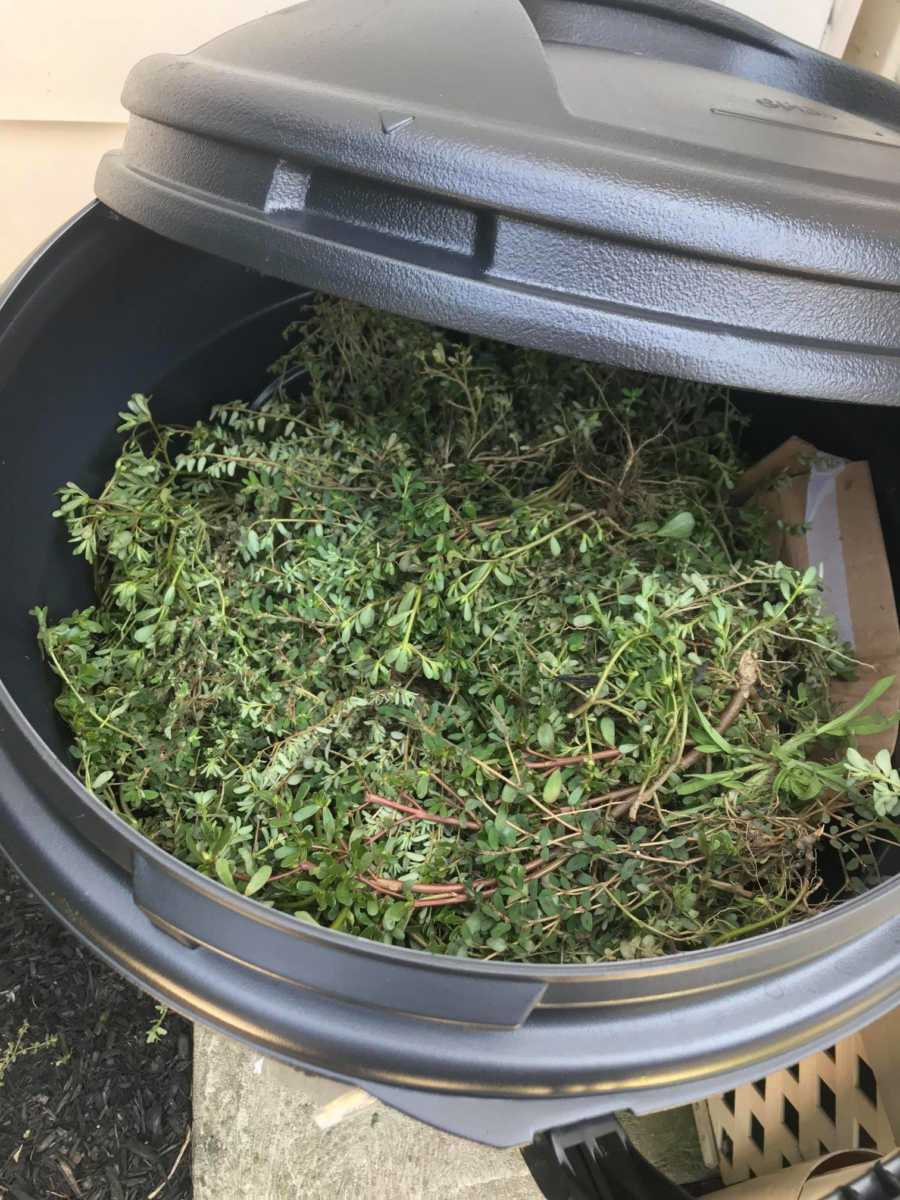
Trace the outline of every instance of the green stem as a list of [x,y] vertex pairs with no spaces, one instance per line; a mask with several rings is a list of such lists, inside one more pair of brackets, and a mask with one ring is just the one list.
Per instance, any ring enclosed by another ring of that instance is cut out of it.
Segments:
[[711,944],[715,946],[726,944],[740,937],[746,936],[763,929],[774,923],[787,917],[805,900],[808,894],[808,888],[804,887],[792,901],[782,909],[754,923],[740,927],[716,938]]
[[796,588],[790,597],[773,616],[751,628],[738,640],[732,648],[732,652],[737,652],[744,643],[750,638],[756,636],[765,630],[774,627],[784,616],[792,605],[802,593],[802,586]]
[[49,641],[45,641],[46,650],[59,676],[84,708],[98,723],[101,728],[108,728],[140,746],[140,740],[127,731],[113,724],[109,721],[108,717],[101,717],[94,707],[88,702],[75,686],[60,663]]
[[593,513],[585,512],[574,519],[530,542],[505,552],[493,561],[497,562],[526,553],[573,527],[593,517]]
[[410,640],[412,632],[422,599],[422,589],[419,585],[416,589],[416,597],[411,609],[405,632],[403,645],[405,649],[410,649]]
[[630,646],[650,635],[647,631],[642,631],[623,641],[610,657],[597,683],[588,697],[579,707],[571,711],[569,717],[576,718],[581,716],[597,703],[600,698],[600,693],[605,685],[614,665]]

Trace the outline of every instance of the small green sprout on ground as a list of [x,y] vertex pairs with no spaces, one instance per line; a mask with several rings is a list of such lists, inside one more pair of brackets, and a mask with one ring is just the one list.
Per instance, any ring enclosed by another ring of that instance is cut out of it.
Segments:
[[55,1035],[50,1035],[40,1040],[27,1042],[30,1026],[26,1020],[20,1026],[13,1040],[0,1050],[0,1089],[4,1086],[5,1078],[10,1068],[18,1061],[26,1057],[38,1054],[57,1045],[59,1038]]
[[[897,840],[898,777],[886,756],[870,764],[852,749],[855,735],[880,725],[868,712],[884,681],[848,714],[833,715],[828,683],[857,669],[822,608],[818,574],[769,561],[763,514],[732,504],[742,421],[721,389],[670,380],[628,377],[578,361],[452,335],[344,303],[322,301],[298,329],[263,405],[227,404],[190,428],[160,422],[146,397],[135,395],[121,421],[124,444],[111,478],[96,498],[72,483],[62,489],[58,513],[95,575],[97,603],[66,617],[36,610],[42,648],[62,684],[57,707],[73,731],[75,763],[86,785],[128,824],[227,888],[323,926],[413,948],[539,962],[588,962],[716,945],[802,917],[876,880],[880,845]],[[838,883],[824,889],[820,876],[823,846],[842,864]],[[301,368],[303,397],[288,394]]]
[[155,1004],[157,1015],[147,1030],[146,1039],[146,1044],[154,1044],[162,1040],[168,1033],[165,1023],[169,1014],[169,1007],[163,1004]]

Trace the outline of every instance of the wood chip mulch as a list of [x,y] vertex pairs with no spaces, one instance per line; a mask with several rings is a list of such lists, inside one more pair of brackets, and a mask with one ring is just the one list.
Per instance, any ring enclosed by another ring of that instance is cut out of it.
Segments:
[[[191,1041],[189,1024],[170,1014],[165,1038],[148,1045],[146,1034],[157,1015],[154,1002],[106,967],[50,916],[12,872],[0,860],[0,1198],[12,1200],[190,1200]],[[55,1044],[5,1063],[18,1038],[25,1047],[55,1037]]]

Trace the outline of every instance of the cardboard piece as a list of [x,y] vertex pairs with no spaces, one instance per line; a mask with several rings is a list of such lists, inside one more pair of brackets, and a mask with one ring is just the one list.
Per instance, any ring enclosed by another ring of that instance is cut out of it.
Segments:
[[856,1180],[866,1173],[869,1164],[879,1160],[879,1153],[865,1150],[855,1150],[830,1154],[814,1161],[803,1163],[775,1173],[732,1186],[712,1194],[709,1200],[823,1200],[836,1189]]
[[[860,664],[854,681],[835,680],[831,689],[836,711],[843,711],[858,700],[882,677],[894,675],[894,684],[872,708],[887,716],[900,710],[900,628],[886,552],[868,463],[825,457],[812,444],[793,437],[748,470],[739,481],[734,496],[742,503],[754,495],[760,505],[772,514],[771,541],[774,558],[802,570],[814,564],[823,579],[825,608],[835,617],[841,637],[850,643]],[[893,751],[898,738],[895,724],[883,732],[858,737],[859,752],[870,758],[883,747]]]

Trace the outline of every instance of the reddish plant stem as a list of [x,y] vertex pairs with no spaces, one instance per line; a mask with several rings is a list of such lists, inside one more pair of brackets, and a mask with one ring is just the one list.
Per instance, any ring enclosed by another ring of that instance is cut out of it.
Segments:
[[290,870],[277,874],[271,876],[266,883],[271,883],[279,881],[300,873],[306,873],[315,870],[315,864],[309,861],[304,861]]
[[577,815],[593,811],[625,796],[631,796],[640,789],[635,785],[614,790],[593,799],[586,804],[579,807],[560,810],[559,815]]
[[406,814],[401,814],[397,819],[368,837],[365,841],[366,846],[372,844],[409,819]]
[[398,888],[389,887],[385,885],[396,881],[383,880],[377,877],[367,877],[359,874],[356,879],[378,893],[394,896],[402,889],[402,885]]
[[413,893],[429,895],[434,894],[443,895],[452,891],[464,891],[464,885],[460,883],[432,884],[422,884],[418,883],[407,885],[399,880],[391,880],[383,877],[373,876],[357,876],[359,880],[375,889],[391,895],[401,895],[408,886]]
[[[418,908],[446,906],[465,902],[473,897],[462,886],[458,892],[450,888],[444,888],[443,893],[435,895],[430,895],[414,902],[413,907]],[[483,897],[490,897],[497,889],[500,882],[493,880],[479,880],[473,885],[472,891]]]
[[600,751],[578,755],[553,758],[545,756],[525,760],[525,766],[530,769],[539,771],[550,770],[597,761],[614,760],[621,756],[619,750],[611,748]]
[[374,804],[400,812],[417,819],[450,827],[472,830],[480,830],[482,825],[478,822],[451,817],[445,817],[432,814],[423,809],[412,804],[402,804],[371,792],[366,792],[366,803]]
[[[472,898],[472,892],[484,897],[492,895],[498,888],[499,880],[479,879],[474,882],[468,890],[464,883],[432,884],[416,884],[408,885],[410,893],[421,897],[413,902],[413,908],[442,907],[466,902]],[[402,895],[407,886],[401,882],[374,876],[357,876],[358,880],[376,891],[395,897]],[[530,883],[555,870],[569,855],[562,855],[547,862],[540,859],[534,859],[526,865],[526,882]]]
[[419,909],[437,907],[443,907],[463,903],[469,899],[468,895],[463,893],[417,900],[413,903],[413,909]]
[[[443,907],[465,902],[470,897],[465,893],[457,895],[453,894],[415,901],[412,908],[420,908]],[[569,855],[563,855],[546,863],[536,860],[542,868],[527,875],[526,882],[533,882],[555,870]],[[479,889],[477,881],[475,886],[480,896],[491,896],[500,884],[496,881],[492,881]]]

